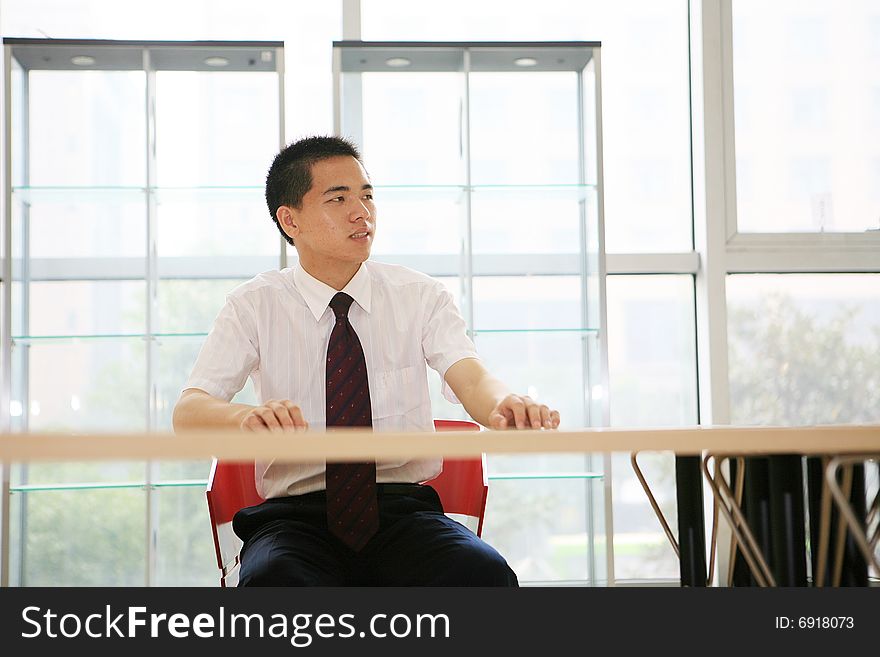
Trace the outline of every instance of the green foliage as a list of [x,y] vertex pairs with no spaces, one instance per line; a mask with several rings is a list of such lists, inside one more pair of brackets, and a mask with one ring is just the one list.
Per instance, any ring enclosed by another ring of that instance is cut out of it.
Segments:
[[756,425],[799,425],[874,422],[880,419],[880,327],[872,327],[872,338],[858,341],[851,338],[858,314],[855,308],[842,307],[834,315],[823,321],[805,311],[785,295],[770,295],[755,307],[730,309],[729,333],[731,414],[733,423]]
[[110,491],[56,491],[26,494],[24,501],[27,531],[21,584],[27,586],[138,586],[144,583],[145,555],[145,498],[140,490]]
[[155,581],[158,586],[217,586],[220,578],[216,562],[204,487],[188,487],[176,489],[165,488],[158,492],[159,500],[159,520],[157,526],[158,563]]

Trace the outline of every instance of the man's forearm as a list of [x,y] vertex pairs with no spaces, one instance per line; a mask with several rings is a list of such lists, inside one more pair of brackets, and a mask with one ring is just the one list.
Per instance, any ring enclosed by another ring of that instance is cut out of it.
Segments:
[[216,398],[202,391],[194,390],[185,391],[176,405],[173,414],[173,426],[175,431],[195,429],[239,429],[243,418],[254,407],[249,405],[237,403],[230,403]]
[[462,359],[449,368],[446,375],[446,380],[470,416],[476,421],[484,426],[489,426],[490,420],[490,415],[495,408],[509,393],[507,386],[488,372],[477,359]]
[[509,394],[509,390],[502,382],[486,372],[475,384],[470,394],[466,396],[467,400],[461,400],[468,414],[476,421],[484,426],[489,426],[489,418],[490,414],[505,396]]
[[544,404],[539,404],[527,395],[511,394],[505,385],[488,372],[477,358],[463,358],[448,368],[445,374],[445,379],[472,418],[481,424],[491,429],[557,429],[559,424],[559,413]]

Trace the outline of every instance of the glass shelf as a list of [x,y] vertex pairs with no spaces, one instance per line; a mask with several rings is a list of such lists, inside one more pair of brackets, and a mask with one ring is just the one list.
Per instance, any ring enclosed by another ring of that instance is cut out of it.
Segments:
[[[179,480],[156,482],[148,484],[141,482],[92,482],[20,485],[10,486],[10,493],[54,492],[88,490],[100,490],[157,489],[206,488],[208,481],[204,480]],[[599,480],[603,479],[603,474],[594,472],[521,472],[519,473],[506,473],[488,476],[488,481],[535,480],[564,480],[568,479]]]
[[593,199],[595,195],[596,185],[592,184],[542,184],[538,185],[520,184],[478,184],[470,186],[476,202],[500,200],[507,201],[529,201],[540,202],[555,201],[578,202]]
[[203,338],[207,336],[208,332],[198,332],[188,333],[182,332],[180,333],[153,333],[148,336],[142,333],[108,334],[73,335],[56,335],[12,336],[13,344],[27,344],[57,341],[104,340],[148,339],[171,338]]
[[521,328],[519,329],[477,329],[467,332],[472,336],[477,336],[497,334],[504,335],[527,334],[554,334],[577,333],[589,335],[598,335],[599,328]]
[[159,203],[190,201],[201,199],[244,200],[258,200],[263,203],[264,186],[197,186],[185,187],[91,186],[13,186],[13,197],[31,203],[86,202],[107,201],[125,201],[142,200],[147,193],[154,195]]
[[64,204],[65,205],[111,205],[128,206],[134,204],[143,206],[147,195],[146,187],[130,186],[15,186],[12,190],[12,197],[13,207],[16,203],[27,204],[31,206]]
[[148,485],[142,482],[87,482],[64,484],[42,484],[10,486],[10,493],[46,492],[55,491],[96,490],[153,489],[170,488],[205,488],[208,480],[178,480],[174,481],[155,482]]
[[463,184],[376,184],[373,189],[378,190],[392,192],[441,192],[445,191],[462,192],[466,190],[467,186]]
[[[154,333],[149,335],[141,333],[95,334],[65,335],[16,335],[12,336],[13,343],[25,344],[34,342],[114,339],[181,338],[206,338],[209,332],[169,332],[167,333]],[[479,329],[467,332],[470,336],[531,334],[577,334],[594,335],[598,334],[599,329],[595,328],[522,328],[518,329]]]
[[[70,200],[71,195],[75,195],[77,200],[108,199],[118,196],[122,198],[129,198],[142,195],[148,192],[174,199],[175,196],[184,197],[195,195],[241,195],[250,197],[255,194],[264,194],[264,186],[252,185],[178,186],[89,186],[19,185],[12,188],[13,194],[27,201],[61,201]],[[515,184],[491,183],[470,185],[460,184],[378,184],[373,187],[378,191],[407,193],[420,192],[428,193],[441,192],[451,192],[460,193],[469,189],[474,192],[481,193],[501,192],[506,193],[513,192],[535,194],[573,194],[578,195],[596,190],[596,184]]]
[[[170,431],[173,407],[192,364],[229,289],[280,264],[280,237],[268,219],[264,195],[265,155],[277,152],[283,113],[283,42],[114,42],[95,40],[5,39],[12,120],[11,151],[15,183],[6,188],[12,272],[8,291],[12,298],[11,360],[10,421],[17,431],[101,432]],[[13,515],[3,518],[10,540],[11,573],[23,584],[98,585],[203,585],[212,580],[210,535],[185,519],[203,511],[210,458],[160,461],[155,467],[145,460],[77,461],[17,462],[10,473]],[[61,575],[53,568],[58,535],[85,555],[83,565]],[[226,58],[222,73],[204,63],[208,53]],[[91,71],[70,62],[73,55],[95,56]],[[91,524],[80,521],[98,506],[108,511]],[[217,139],[229,125],[243,127],[228,138]],[[107,545],[94,543],[94,523]],[[156,75],[145,76],[145,61]]]
[[241,201],[258,203],[262,212],[262,207],[265,203],[265,188],[261,186],[195,186],[191,187],[154,187],[149,189],[150,193],[154,195],[158,204],[173,203],[189,203],[197,201],[213,200],[220,201]]
[[594,198],[596,188],[596,184],[499,184],[444,185],[403,184],[399,185],[391,184],[387,185],[379,184],[374,187],[377,194],[377,202],[383,198],[396,199],[402,196],[424,196],[441,197],[452,196],[457,198],[470,190],[476,200],[490,201],[495,199],[508,201],[513,200],[548,201],[581,201]]
[[531,472],[507,473],[492,475],[488,475],[489,481],[515,480],[557,480],[570,479],[601,480],[604,476],[602,473],[588,472],[561,472],[557,473],[547,472]]

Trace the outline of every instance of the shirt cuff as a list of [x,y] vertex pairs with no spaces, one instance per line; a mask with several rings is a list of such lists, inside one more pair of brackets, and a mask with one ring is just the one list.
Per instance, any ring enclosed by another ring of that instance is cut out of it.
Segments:
[[204,379],[191,379],[180,392],[189,389],[198,389],[203,391],[214,397],[222,400],[228,402],[231,400],[235,393],[230,394],[218,386],[215,382]]

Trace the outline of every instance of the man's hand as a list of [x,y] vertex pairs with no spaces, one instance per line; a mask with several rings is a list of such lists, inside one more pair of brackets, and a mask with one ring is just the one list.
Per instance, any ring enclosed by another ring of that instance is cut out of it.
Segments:
[[255,432],[266,431],[280,432],[301,431],[308,429],[308,422],[304,419],[301,409],[289,400],[269,400],[265,404],[249,409],[243,417],[240,425],[241,429]]
[[464,406],[470,416],[482,425],[494,430],[513,429],[557,429],[560,422],[559,413],[545,405],[539,405],[528,396],[511,394],[505,385],[489,373],[477,358],[463,358],[448,368],[444,379]]
[[538,404],[528,396],[509,394],[490,412],[488,428],[496,430],[502,430],[510,428],[523,429],[556,429],[560,421],[560,416],[557,410],[552,410],[547,406]]

